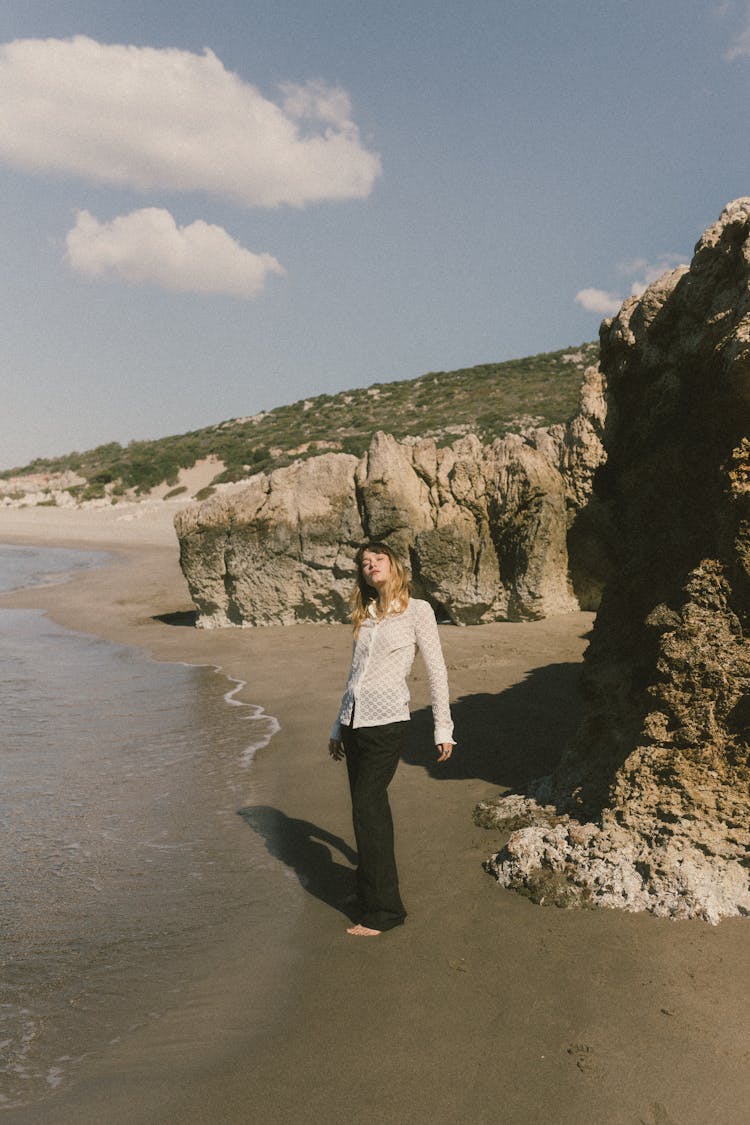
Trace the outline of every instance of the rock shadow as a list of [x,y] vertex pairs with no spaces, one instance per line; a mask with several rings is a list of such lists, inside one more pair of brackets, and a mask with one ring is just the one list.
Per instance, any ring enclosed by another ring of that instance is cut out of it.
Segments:
[[582,716],[582,700],[580,694],[581,662],[553,664],[530,671],[524,680],[497,694],[481,693],[461,697],[451,705],[455,726],[456,747],[451,760],[439,766],[431,748],[433,741],[432,713],[429,707],[415,711],[412,716],[412,733],[404,759],[407,763],[422,766],[437,780],[479,779],[518,791],[530,780],[547,774],[555,769],[566,746],[576,731]]
[[[267,851],[295,873],[302,887],[309,893],[354,921],[356,885],[353,867],[357,864],[357,853],[341,838],[305,820],[290,817],[278,809],[268,806],[259,805],[243,807],[237,813],[264,841]],[[332,857],[331,848],[340,853],[347,863],[339,863]]]
[[198,616],[197,610],[191,610],[187,611],[180,611],[169,613],[154,615],[151,619],[171,626],[188,627],[195,627]]

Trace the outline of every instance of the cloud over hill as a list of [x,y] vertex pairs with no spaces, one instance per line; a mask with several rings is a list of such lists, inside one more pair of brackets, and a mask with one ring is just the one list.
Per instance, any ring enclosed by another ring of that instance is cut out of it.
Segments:
[[283,268],[272,255],[254,253],[242,247],[222,227],[199,220],[183,227],[178,226],[169,211],[159,208],[145,208],[106,222],[100,222],[86,210],[80,212],[66,240],[68,260],[75,272],[91,278],[120,279],[132,284],[151,283],[171,290],[222,294],[252,299],[260,292],[268,274],[284,274]]
[[100,43],[83,35],[68,39],[20,39],[0,46],[0,80],[4,92],[0,111],[0,159],[30,171],[57,171],[105,183],[131,186],[141,190],[203,191],[253,207],[298,206],[320,201],[367,197],[380,171],[380,158],[362,145],[346,91],[320,83],[283,86],[281,105],[268,99],[258,89],[226,69],[215,53]]

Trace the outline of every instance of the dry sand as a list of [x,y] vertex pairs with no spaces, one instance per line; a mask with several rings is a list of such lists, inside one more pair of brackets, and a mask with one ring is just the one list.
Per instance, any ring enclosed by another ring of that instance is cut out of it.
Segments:
[[[391,787],[402,887],[409,914],[406,926],[374,940],[349,938],[333,892],[350,867],[352,839],[343,768],[326,757],[327,736],[347,667],[351,637],[343,625],[204,632],[188,627],[190,602],[178,566],[169,509],[130,519],[45,509],[0,512],[0,541],[114,548],[113,564],[58,586],[4,596],[2,604],[42,607],[65,626],[147,648],[159,659],[217,665],[250,685],[244,694],[279,719],[281,730],[250,767],[277,829],[271,878],[278,878],[278,915],[258,921],[240,912],[222,950],[206,950],[204,971],[188,981],[179,1006],[83,1065],[74,1086],[33,1109],[4,1114],[13,1125],[201,1125],[305,1122],[315,1125],[490,1123],[520,1125],[744,1125],[750,1113],[750,957],[747,922],[729,918],[716,927],[608,911],[570,912],[536,906],[497,886],[480,865],[501,840],[471,824],[474,803],[552,765],[578,717],[577,676],[591,615],[578,614],[532,624],[440,629],[450,672],[459,747],[450,766],[440,769],[433,762],[424,678],[418,667],[413,689],[413,748]],[[246,827],[238,817],[237,842]]]

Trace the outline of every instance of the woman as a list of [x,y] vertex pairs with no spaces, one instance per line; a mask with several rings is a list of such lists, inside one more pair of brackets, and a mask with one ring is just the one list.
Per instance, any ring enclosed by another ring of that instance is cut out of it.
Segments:
[[328,751],[335,761],[346,758],[352,801],[353,823],[358,851],[357,888],[361,919],[346,931],[354,936],[375,936],[402,923],[406,914],[400,897],[394,851],[393,828],[387,788],[394,775],[406,737],[409,715],[407,679],[418,646],[427,666],[439,763],[450,759],[453,745],[447,674],[433,611],[428,602],[410,598],[405,567],[385,543],[373,542],[361,547],[357,555],[357,583],[351,599],[354,642],[351,667],[339,714],[332,731]]

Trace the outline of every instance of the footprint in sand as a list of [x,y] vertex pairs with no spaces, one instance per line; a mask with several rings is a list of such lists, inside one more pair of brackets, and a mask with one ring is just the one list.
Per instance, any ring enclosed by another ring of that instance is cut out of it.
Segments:
[[677,1125],[677,1123],[669,1114],[665,1107],[661,1103],[655,1102],[650,1105],[648,1118],[639,1118],[639,1125]]
[[571,1056],[574,1060],[578,1069],[584,1072],[592,1070],[595,1065],[595,1060],[593,1048],[589,1044],[583,1043],[578,1043],[567,1046],[567,1054]]

